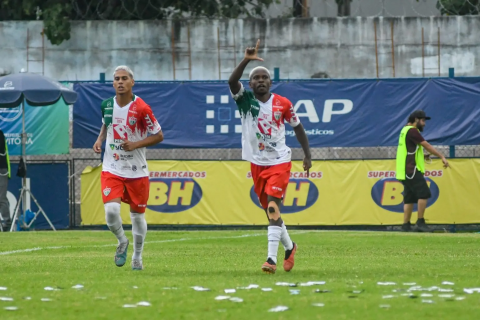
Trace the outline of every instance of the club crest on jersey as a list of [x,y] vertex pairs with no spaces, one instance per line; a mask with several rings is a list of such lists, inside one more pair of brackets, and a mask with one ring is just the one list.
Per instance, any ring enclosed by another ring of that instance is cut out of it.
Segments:
[[281,118],[282,112],[280,111],[275,111],[274,113],[274,117],[276,121],[279,121]]
[[104,189],[103,192],[104,195],[107,196],[110,194],[111,190],[111,188],[108,188],[108,187]]
[[135,124],[137,120],[137,118],[132,116],[133,117],[129,117],[129,123],[131,126],[135,125]]
[[266,148],[265,147],[264,143],[259,143],[258,146],[259,150],[262,151]]
[[281,104],[280,100],[276,99],[275,101],[275,105],[280,106],[278,105],[282,105]]

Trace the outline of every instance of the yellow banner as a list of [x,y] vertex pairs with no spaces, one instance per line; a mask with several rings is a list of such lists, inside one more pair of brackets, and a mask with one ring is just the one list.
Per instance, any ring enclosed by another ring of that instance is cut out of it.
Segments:
[[[284,221],[289,225],[397,225],[403,223],[403,185],[395,179],[395,160],[372,160],[370,161],[314,161],[310,178],[305,178],[302,168],[302,162],[294,161],[290,180],[281,210]],[[150,179],[150,194],[146,212],[146,220],[150,224],[267,225],[265,213],[260,207],[256,196],[253,191],[253,182],[250,175],[250,163],[242,161],[149,161]],[[443,170],[441,161],[435,160],[426,167],[426,177],[432,193],[425,216],[428,224],[457,224],[480,223],[480,197],[477,192],[480,188],[480,159],[451,159],[451,168]],[[83,174],[81,178],[81,208],[83,225],[98,225],[105,224],[104,211],[101,194],[100,178],[101,168],[97,168]],[[122,203],[121,215],[125,224],[130,224],[129,207]],[[416,219],[415,213],[412,218],[413,223]]]

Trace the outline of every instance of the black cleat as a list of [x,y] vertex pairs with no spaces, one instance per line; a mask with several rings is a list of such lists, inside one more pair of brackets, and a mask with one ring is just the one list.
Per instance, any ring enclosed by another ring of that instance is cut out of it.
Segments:
[[409,222],[405,223],[404,223],[401,228],[401,231],[404,232],[412,232],[411,223]]
[[416,223],[416,231],[419,232],[432,232],[432,229],[427,226],[423,217],[422,219],[418,219]]

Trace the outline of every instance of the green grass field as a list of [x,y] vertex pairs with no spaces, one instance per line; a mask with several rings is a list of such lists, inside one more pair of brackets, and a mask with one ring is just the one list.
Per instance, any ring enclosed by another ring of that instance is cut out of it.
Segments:
[[[233,231],[173,232],[149,231],[143,256],[145,271],[134,272],[130,269],[131,245],[128,264],[121,268],[115,267],[113,258],[116,240],[110,232],[92,231],[0,233],[0,286],[8,289],[0,292],[0,297],[11,297],[14,301],[0,301],[0,319],[276,319],[477,319],[480,311],[480,293],[465,294],[463,288],[480,287],[478,272],[480,265],[478,234],[432,234],[372,232],[336,232],[292,231],[291,236],[299,245],[295,268],[289,273],[284,272],[280,263],[276,275],[263,274],[260,268],[266,257],[266,231]],[[455,292],[423,291],[412,291],[416,298],[406,297],[408,286],[403,282],[415,282],[424,288],[435,286]],[[324,285],[291,287],[277,286],[276,282],[302,283],[309,281],[327,281]],[[258,289],[237,289],[236,293],[225,294],[223,289],[245,287],[251,284],[274,289],[268,293]],[[215,301],[219,294],[242,298],[244,302]],[[152,303],[150,307],[122,308],[126,304],[135,304],[141,301]],[[277,313],[267,312],[271,308],[279,305],[288,306],[289,310]],[[191,286],[202,286],[212,289],[207,292],[194,291]],[[395,282],[396,285],[385,286],[377,285],[379,281]],[[61,289],[57,291],[45,291],[46,286]],[[327,293],[314,293],[315,289],[332,291]],[[16,311],[4,310],[9,306],[19,307]],[[280,244],[279,256],[283,261],[283,249]],[[442,285],[443,281],[452,281],[455,285]],[[446,294],[455,294],[452,298],[438,297]],[[77,284],[83,285],[84,289],[72,289]],[[296,295],[290,294],[291,289],[301,291]],[[41,298],[49,298],[53,301],[42,302]],[[316,303],[323,303],[324,307],[312,306]],[[423,303],[422,300],[433,300],[431,304]],[[433,295],[424,298],[421,294]],[[390,305],[386,309],[379,305]]]

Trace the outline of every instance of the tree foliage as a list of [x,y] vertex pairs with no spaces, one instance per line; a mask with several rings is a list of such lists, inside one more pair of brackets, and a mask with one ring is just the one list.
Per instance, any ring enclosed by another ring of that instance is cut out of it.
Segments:
[[265,12],[272,3],[280,3],[280,0],[0,0],[0,20],[44,20],[45,34],[52,44],[58,45],[64,41],[70,39],[71,20],[147,20],[186,17],[196,18],[201,17],[212,18],[265,17]]
[[442,15],[478,15],[480,12],[480,0],[438,0],[436,6],[440,11]]

